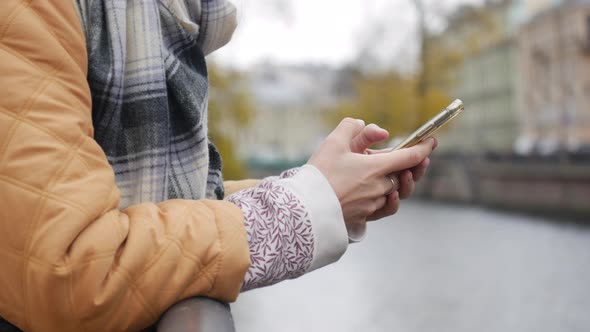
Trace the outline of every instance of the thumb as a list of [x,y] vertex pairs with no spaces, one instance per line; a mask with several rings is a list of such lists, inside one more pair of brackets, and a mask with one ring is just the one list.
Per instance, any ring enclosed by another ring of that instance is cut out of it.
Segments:
[[358,135],[354,137],[351,143],[351,151],[357,153],[363,153],[371,146],[376,143],[381,142],[385,140],[389,137],[389,133],[385,130],[374,124],[366,125]]
[[412,168],[418,165],[431,154],[436,145],[436,140],[433,138],[429,138],[414,146],[390,152],[374,154],[368,156],[372,161],[377,169],[379,169],[382,174],[389,174]]
[[339,140],[343,140],[347,144],[353,140],[353,138],[357,136],[362,131],[365,126],[364,120],[355,119],[351,118],[344,118],[340,123],[331,133],[328,137],[334,137]]

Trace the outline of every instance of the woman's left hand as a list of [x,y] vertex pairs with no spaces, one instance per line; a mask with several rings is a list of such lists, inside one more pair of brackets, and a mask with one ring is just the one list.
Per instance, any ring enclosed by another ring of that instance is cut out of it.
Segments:
[[[415,187],[415,182],[419,181],[425,174],[430,163],[430,159],[426,158],[417,166],[411,169],[405,170],[396,174],[391,174],[398,182],[398,189],[388,195],[386,205],[377,211],[366,219],[370,221],[377,220],[394,214],[398,211],[400,203],[400,199],[406,199],[410,197],[414,191]],[[385,130],[374,124],[369,124],[354,138],[351,144],[352,152],[368,154],[388,153],[392,149],[375,150],[369,149],[370,146],[384,141],[388,139],[389,133]]]

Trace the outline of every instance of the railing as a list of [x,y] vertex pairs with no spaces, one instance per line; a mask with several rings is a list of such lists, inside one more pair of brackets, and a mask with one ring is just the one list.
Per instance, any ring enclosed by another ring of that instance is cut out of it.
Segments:
[[[157,327],[157,332],[235,332],[234,322],[228,305],[206,298],[191,298],[178,303],[171,307],[162,317]],[[0,317],[0,332],[21,332],[20,330]],[[143,331],[153,331],[152,327]]]
[[163,315],[158,325],[157,332],[235,332],[234,322],[228,305],[206,298],[199,297],[185,300],[174,305]]

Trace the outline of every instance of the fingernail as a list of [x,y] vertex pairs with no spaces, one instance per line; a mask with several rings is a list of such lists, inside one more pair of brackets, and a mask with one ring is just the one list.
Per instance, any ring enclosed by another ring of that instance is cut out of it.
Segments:
[[363,120],[359,119],[357,119],[357,121],[360,125],[365,126],[365,122]]
[[369,127],[373,130],[382,134],[390,135],[389,134],[389,132],[385,129],[381,128],[379,125],[372,123],[366,126],[368,129]]
[[435,150],[438,146],[438,140],[434,137],[432,137],[433,141],[433,145],[432,150]]

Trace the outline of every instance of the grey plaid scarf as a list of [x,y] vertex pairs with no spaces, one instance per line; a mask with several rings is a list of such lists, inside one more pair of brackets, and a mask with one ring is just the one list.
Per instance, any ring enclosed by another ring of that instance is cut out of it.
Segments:
[[216,149],[207,137],[207,115],[208,81],[205,56],[229,41],[236,25],[236,11],[234,6],[225,0],[75,0],[86,36],[88,56],[88,80],[92,96],[92,114],[96,140],[101,146],[114,170],[117,184],[121,192],[121,208],[141,202],[159,202],[174,198],[192,199],[211,198],[223,199],[223,187],[221,175],[221,159]]

